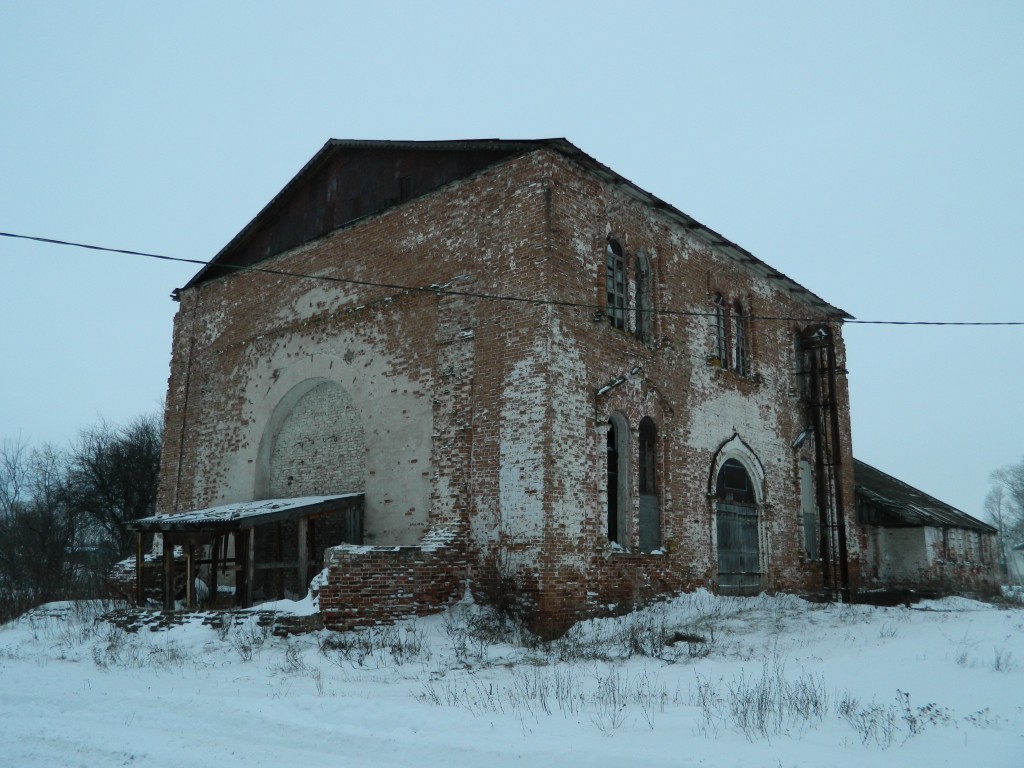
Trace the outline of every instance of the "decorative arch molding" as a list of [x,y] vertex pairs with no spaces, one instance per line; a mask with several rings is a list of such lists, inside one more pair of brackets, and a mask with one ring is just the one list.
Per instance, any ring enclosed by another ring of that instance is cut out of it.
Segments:
[[761,506],[765,502],[764,493],[766,474],[762,463],[751,447],[740,437],[738,433],[734,433],[732,437],[721,444],[714,455],[708,480],[707,492],[709,497],[715,496],[717,479],[722,466],[725,462],[731,459],[736,461],[744,467],[751,479],[757,505]]
[[[351,393],[337,382],[343,371],[347,371],[349,367],[342,359],[327,355],[313,355],[286,368],[279,373],[275,381],[254,411],[253,422],[260,431],[254,476],[253,499],[269,498],[272,482],[272,458],[277,438],[289,418],[303,399],[319,387],[329,383],[336,391],[335,399],[353,409]],[[360,444],[360,453],[365,451]]]
[[[652,416],[659,424],[674,416],[674,407],[662,390],[648,375],[640,363],[636,363],[615,378],[596,388],[594,394],[599,413],[609,414],[616,410],[637,414],[637,422],[644,416]],[[600,420],[607,421],[607,415]]]

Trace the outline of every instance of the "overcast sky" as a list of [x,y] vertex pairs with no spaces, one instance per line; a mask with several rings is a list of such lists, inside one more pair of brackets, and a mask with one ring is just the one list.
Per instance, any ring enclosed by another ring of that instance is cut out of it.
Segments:
[[[330,137],[359,139],[566,138],[624,176],[730,238],[829,301],[863,320],[1021,321],[1024,226],[1024,2],[540,2],[64,3],[23,1],[0,4],[0,230],[205,260],[241,229]],[[174,305],[168,295],[195,272],[186,265],[0,238],[0,437],[64,443],[102,418],[116,423],[158,408],[166,388]],[[977,516],[993,469],[1024,458],[1024,329],[851,326],[846,327],[855,455]]]

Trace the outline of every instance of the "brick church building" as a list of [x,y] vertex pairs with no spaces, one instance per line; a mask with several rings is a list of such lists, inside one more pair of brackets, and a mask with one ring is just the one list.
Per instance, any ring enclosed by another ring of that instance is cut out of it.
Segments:
[[249,601],[278,593],[304,593],[307,579],[326,565],[318,592],[327,625],[342,628],[433,608],[466,591],[522,612],[540,629],[555,633],[583,616],[632,607],[658,595],[705,586],[722,593],[747,594],[770,590],[843,595],[859,587],[868,539],[855,522],[855,482],[841,324],[849,316],[730,241],[604,166],[564,139],[415,142],[331,140],[251,222],[175,296],[181,302],[175,325],[158,508],[166,538]]

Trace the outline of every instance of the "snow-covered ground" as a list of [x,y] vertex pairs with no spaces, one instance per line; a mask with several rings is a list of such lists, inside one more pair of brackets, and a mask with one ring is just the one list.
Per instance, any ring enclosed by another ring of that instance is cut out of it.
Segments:
[[[745,766],[858,766],[1024,766],[1024,612],[956,598],[897,608],[809,604],[793,597],[719,598],[700,591],[628,616],[586,622],[555,643],[539,645],[466,602],[445,614],[369,631],[345,634],[322,632],[281,639],[259,624],[255,612],[215,629],[195,615],[168,629],[128,632],[95,618],[98,604],[52,604],[0,627],[0,766],[375,766]],[[305,603],[277,604],[278,610],[309,611]]]

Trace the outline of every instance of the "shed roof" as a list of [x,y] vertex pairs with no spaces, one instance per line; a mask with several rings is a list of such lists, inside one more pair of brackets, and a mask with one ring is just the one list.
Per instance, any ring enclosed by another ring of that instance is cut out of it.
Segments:
[[855,490],[859,507],[864,503],[870,508],[871,514],[866,522],[884,527],[921,527],[926,526],[975,530],[993,534],[997,532],[995,528],[947,504],[924,492],[855,458]]
[[315,496],[279,499],[271,499],[228,504],[177,514],[151,516],[130,522],[127,526],[132,530],[148,532],[203,531],[233,531],[242,530],[282,520],[293,520],[343,510],[364,496],[361,492],[329,496]]
[[[336,209],[337,180],[353,182],[345,174],[350,165],[345,159],[354,153],[374,153],[387,152],[407,158],[411,153],[434,153],[437,158],[445,157],[446,168],[417,190],[413,197],[431,192],[448,183],[524,153],[545,149],[559,153],[602,180],[620,186],[628,195],[659,211],[728,257],[765,277],[775,280],[792,295],[825,314],[836,319],[852,319],[852,315],[830,304],[789,277],[769,266],[745,249],[630,181],[585,153],[564,137],[529,140],[478,139],[474,140],[422,141],[329,140],[261,211],[205,266],[190,280],[185,289],[225,273],[224,266],[242,268],[316,238],[357,220]],[[362,210],[363,217],[375,214],[402,200],[379,195],[368,210]],[[316,209],[312,215],[291,215],[295,207]],[[389,177],[380,182],[392,182],[394,173],[379,166],[375,172]],[[462,155],[467,158],[463,163],[450,160]]]

